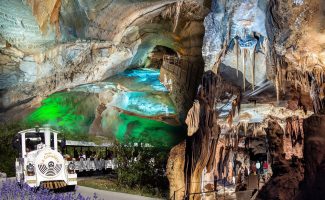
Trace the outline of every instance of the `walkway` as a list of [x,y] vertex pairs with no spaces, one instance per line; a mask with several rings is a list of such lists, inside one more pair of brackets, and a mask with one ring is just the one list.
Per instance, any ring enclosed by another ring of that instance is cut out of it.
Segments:
[[154,198],[150,198],[141,196],[115,192],[100,190],[82,186],[77,186],[77,190],[76,191],[77,193],[81,193],[84,197],[85,196],[93,197],[95,192],[98,197],[98,199],[111,200],[154,200]]

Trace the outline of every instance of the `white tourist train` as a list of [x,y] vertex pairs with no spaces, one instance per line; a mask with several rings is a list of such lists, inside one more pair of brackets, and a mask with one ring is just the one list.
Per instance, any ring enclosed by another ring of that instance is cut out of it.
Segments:
[[[64,146],[63,151],[66,151],[64,156],[66,160],[72,161],[75,165],[75,170],[77,173],[84,172],[90,172],[110,170],[115,170],[117,167],[114,156],[109,149],[114,145],[112,143],[96,144],[94,142],[78,141],[67,140],[65,141],[59,141],[60,144],[65,143],[61,146]],[[96,150],[105,150],[105,154],[104,152],[101,156],[98,151],[92,151],[89,149]],[[72,153],[68,154],[68,148]]]
[[58,151],[58,142],[57,137],[59,132],[51,129],[48,126],[43,128],[34,128],[21,131],[15,136],[14,144],[19,150],[19,158],[16,158],[15,167],[16,165],[16,178],[18,183],[25,183],[32,187],[42,187],[50,189],[68,188],[73,189],[77,184],[77,179],[76,166],[73,161],[66,160]]
[[[34,128],[21,131],[15,137],[13,144],[19,151],[19,158],[16,158],[15,167],[16,165],[16,178],[18,183],[25,183],[32,187],[42,187],[50,189],[68,188],[73,190],[77,182],[77,173],[86,172],[102,172],[108,170],[115,170],[117,167],[114,156],[109,149],[112,147],[113,143],[107,143],[99,145],[92,142],[65,140],[58,140],[58,136],[59,132],[49,128],[50,127],[45,127],[41,128]],[[105,150],[104,154],[100,155],[89,149]],[[59,151],[58,144],[60,145],[62,151]],[[70,154],[68,153],[70,148]]]

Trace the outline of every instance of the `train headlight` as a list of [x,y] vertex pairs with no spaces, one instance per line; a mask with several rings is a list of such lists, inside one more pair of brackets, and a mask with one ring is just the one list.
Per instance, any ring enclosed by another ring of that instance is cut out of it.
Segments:
[[31,163],[29,163],[26,168],[27,169],[27,173],[30,177],[31,176],[35,174],[35,168],[33,164]]
[[68,166],[68,172],[70,173],[74,173],[75,168],[75,164],[72,162],[70,162]]

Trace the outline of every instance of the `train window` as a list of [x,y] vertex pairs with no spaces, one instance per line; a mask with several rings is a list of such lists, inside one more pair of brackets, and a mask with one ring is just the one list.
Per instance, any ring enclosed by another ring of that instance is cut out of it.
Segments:
[[54,150],[54,135],[55,134],[51,133],[50,145],[53,150]]
[[25,142],[26,140],[26,152],[28,152],[32,151],[37,150],[37,146],[41,144],[45,144],[44,135],[41,133],[29,133],[24,137],[26,137]]
[[17,151],[18,149],[19,156],[23,155],[22,154],[21,144],[21,140],[20,135],[18,136],[16,135],[13,140],[13,146]]

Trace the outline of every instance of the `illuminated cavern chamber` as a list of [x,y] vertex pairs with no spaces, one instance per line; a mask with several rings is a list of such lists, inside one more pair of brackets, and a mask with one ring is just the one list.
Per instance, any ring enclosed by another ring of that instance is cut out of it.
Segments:
[[[38,125],[48,124],[60,130],[76,135],[85,133],[89,134],[105,136],[111,138],[115,138],[119,141],[141,142],[150,144],[155,146],[170,147],[178,142],[184,137],[182,125],[180,124],[175,106],[169,96],[168,91],[159,81],[159,70],[155,69],[132,69],[124,72],[101,82],[83,85],[50,95],[50,96],[42,101],[42,105],[29,115],[26,120],[31,126]],[[99,119],[99,124],[96,123]]]

